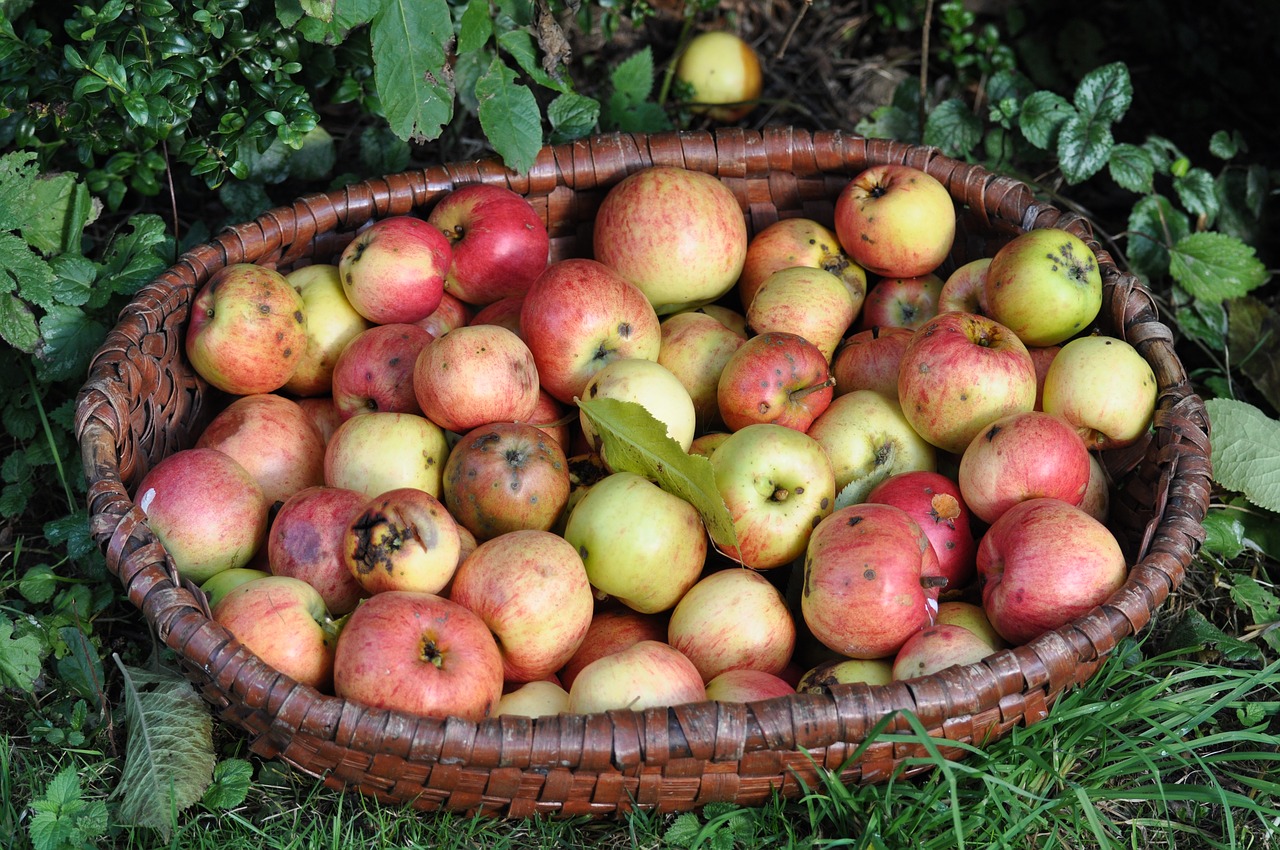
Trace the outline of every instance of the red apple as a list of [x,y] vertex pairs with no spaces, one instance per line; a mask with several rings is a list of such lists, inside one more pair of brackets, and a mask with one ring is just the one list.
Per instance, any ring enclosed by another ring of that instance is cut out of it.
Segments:
[[759,670],[747,669],[733,669],[724,671],[706,683],[706,699],[713,701],[746,703],[796,694],[796,688],[779,676]]
[[216,388],[237,395],[272,392],[282,387],[294,373],[307,348],[305,303],[302,298],[279,272],[257,264],[240,263],[226,266],[214,272],[193,299],[185,339],[185,351],[188,361],[198,374]]
[[215,574],[200,584],[201,591],[205,593],[210,611],[216,607],[217,603],[231,590],[247,582],[270,576],[270,572],[250,567],[238,567],[223,570]]
[[981,638],[989,647],[991,652],[1007,647],[1007,643],[995,630],[981,605],[958,599],[940,600],[937,614],[935,618],[935,624],[948,624],[963,627]]
[[323,483],[325,445],[324,438],[314,423],[296,402],[271,392],[238,397],[210,421],[197,440],[196,447],[218,449],[236,460],[257,480],[270,504],[283,501],[301,489]]
[[343,423],[334,433],[326,446],[324,480],[325,485],[356,490],[371,498],[398,487],[415,487],[438,497],[441,492],[443,470],[449,450],[445,433],[439,426],[422,416],[409,413],[375,412],[352,417]]
[[730,188],[713,174],[667,166],[652,166],[633,173],[610,188],[597,210],[593,230],[593,257],[610,268],[641,291],[661,316],[692,306],[713,302],[734,286],[743,267],[749,237],[742,207]]
[[296,402],[320,432],[323,440],[326,445],[343,420],[340,412],[329,395],[298,398]]
[[849,259],[840,246],[835,234],[817,221],[807,218],[787,218],[770,224],[750,239],[742,272],[737,283],[741,304],[748,309],[760,285],[774,272],[796,266],[804,266],[822,269],[840,278],[848,289],[856,313],[860,308],[867,291],[866,271]]
[[336,695],[374,707],[436,718],[455,717],[478,722],[491,714],[503,694],[502,656],[489,629],[479,617],[457,603],[432,594],[406,591],[389,591],[370,598],[354,611],[340,633],[334,660],[334,683]]
[[992,653],[990,645],[976,634],[960,626],[945,624],[935,624],[915,633],[904,643],[895,656],[892,671],[892,679],[899,680],[928,676],[952,666],[976,663]]
[[984,315],[989,315],[986,303],[985,288],[986,274],[991,262],[991,257],[982,257],[963,264],[954,270],[946,279],[938,296],[938,313],[956,311]]
[[931,542],[939,562],[939,572],[947,581],[944,591],[954,591],[967,587],[976,575],[975,563],[977,542],[972,529],[971,512],[965,503],[959,486],[953,479],[935,471],[918,470],[895,474],[874,487],[866,498],[867,502],[890,504],[902,508],[914,519]]
[[706,692],[702,678],[691,661],[677,650],[663,642],[645,640],[594,661],[581,670],[570,688],[570,711],[574,713],[593,713],[614,710],[642,710],[646,708],[678,705],[706,700]]
[[430,333],[418,325],[406,323],[391,323],[372,327],[353,338],[338,357],[332,378],[332,395],[335,405],[343,419],[370,412],[421,413],[420,407],[413,391],[413,368],[419,353],[432,339]]
[[818,347],[828,362],[857,315],[857,307],[843,282],[833,274],[819,268],[793,267],[776,271],[761,283],[746,313],[747,325],[757,334],[775,331],[793,333],[806,339]]
[[835,380],[834,395],[838,396],[860,389],[874,390],[893,399],[897,398],[899,367],[903,353],[914,332],[909,327],[877,326],[858,331],[845,339],[833,356],[831,373]]
[[565,406],[540,387],[538,397],[538,404],[528,418],[528,422],[534,425],[557,442],[562,449],[567,452],[571,441],[572,423],[578,419],[577,414],[570,415]]
[[817,346],[800,336],[782,332],[773,332],[750,337],[725,363],[717,386],[717,399],[721,417],[730,430],[737,431],[751,424],[767,423],[780,425],[804,432],[832,401],[834,382],[829,373],[827,358]]
[[506,297],[522,295],[532,281],[547,265],[550,242],[546,224],[525,197],[505,186],[478,183],[460,186],[449,192],[432,208],[427,220],[443,232],[452,245],[452,260],[445,282],[445,290],[469,305],[486,305]]
[[425,318],[437,309],[442,299],[445,276],[450,267],[452,250],[448,239],[435,227],[420,218],[400,215],[377,220],[359,233],[340,255],[338,263],[344,290],[351,305],[364,317],[375,324],[412,323]]
[[271,574],[303,579],[319,592],[328,611],[336,617],[352,612],[360,600],[368,595],[349,569],[344,558],[343,543],[348,525],[364,507],[368,499],[364,494],[349,489],[315,486],[298,491],[281,505],[271,524],[267,540],[267,548]]
[[1096,455],[1091,452],[1089,457],[1090,461],[1090,478],[1084,495],[1079,506],[1097,520],[1105,523],[1109,515],[1110,499],[1112,485],[1110,477]]
[[457,329],[443,337],[430,342],[420,351],[413,369],[412,385],[418,404],[425,416],[446,430],[461,433],[492,422],[527,420],[538,404],[539,379],[532,352],[521,338],[505,328],[493,325],[476,325]]
[[332,688],[335,645],[338,629],[329,617],[323,600],[317,590],[301,579],[283,576],[269,576],[244,583],[227,592],[212,611],[212,619],[226,628],[245,646],[271,667],[301,683],[326,692]]
[[706,683],[730,669],[751,669],[778,675],[790,662],[796,639],[796,628],[782,593],[761,574],[747,569],[731,567],[708,574],[687,591],[673,609],[668,626],[667,642],[688,657],[695,664]]
[[494,634],[503,658],[504,679],[509,682],[527,682],[549,677],[562,667],[580,647],[592,619],[594,599],[583,563],[574,547],[563,538],[547,531],[517,530],[482,543],[459,566],[450,586],[450,598],[477,614]]
[[389,490],[369,501],[347,524],[342,543],[344,562],[362,587],[371,595],[396,589],[437,593],[447,585],[459,564],[461,541],[456,523],[437,499],[425,491],[410,487]]
[[524,299],[522,295],[507,297],[491,303],[477,310],[472,316],[468,324],[475,325],[487,324],[504,327],[523,338],[520,320]]
[[935,178],[920,169],[902,164],[882,164],[868,167],[849,181],[837,197],[834,214],[834,228],[841,245],[848,255],[867,270],[883,277],[914,277],[932,272],[939,267],[950,251],[955,234],[956,218],[955,205],[946,188]]
[[944,451],[960,454],[985,426],[1006,414],[1033,409],[1036,391],[1035,367],[1025,346],[1013,332],[989,318],[966,313],[951,312],[938,315],[916,331],[900,363],[898,395],[905,417],[919,434]]
[[693,402],[697,426],[701,431],[722,425],[717,400],[718,381],[725,364],[733,353],[743,344],[744,339],[706,312],[688,311],[667,316],[661,323],[661,342],[656,362],[671,372],[680,382]]
[[1037,391],[1035,404],[1033,410],[1043,410],[1043,395],[1044,383],[1050,365],[1062,346],[1049,346],[1047,347],[1029,347],[1028,352],[1032,357],[1037,379]]
[[248,565],[266,539],[270,503],[253,476],[227,454],[210,448],[192,448],[178,451],[158,462],[141,480],[135,493],[135,501],[181,576],[197,584],[203,583],[218,572]]
[[1023,411],[1000,418],[983,429],[963,452],[958,469],[958,484],[972,513],[989,524],[1015,504],[1030,498],[1047,497],[1056,498],[1078,506],[1083,498],[1090,476],[1089,454],[1082,439],[1072,426],[1063,419],[1039,411]]
[[601,262],[584,259],[567,259],[552,264],[532,284],[524,300],[520,316],[521,333],[533,354],[542,388],[562,403],[571,404],[597,370],[610,361],[627,358],[656,360],[662,338],[658,316],[642,292]]
[[871,287],[864,303],[858,327],[863,330],[883,326],[905,327],[914,330],[939,313],[938,303],[943,281],[934,273],[913,277],[882,278]]
[[331,389],[332,374],[339,355],[350,340],[369,327],[369,323],[349,303],[343,290],[338,268],[331,264],[316,264],[299,268],[286,275],[286,279],[302,298],[306,320],[306,339],[305,350],[294,371],[282,388],[289,393],[302,397],[328,394]]
[[528,423],[500,422],[479,427],[469,432],[456,443],[446,461],[442,486],[444,502],[455,520],[474,534],[480,542],[517,530],[530,529],[549,531],[556,525],[567,503],[570,490],[568,461],[560,445],[534,425]]
[[431,314],[415,323],[432,334],[433,338],[441,337],[455,328],[464,326],[470,323],[474,315],[472,307],[455,296],[446,289],[439,306]]
[[642,640],[666,641],[668,616],[662,613],[645,614],[615,602],[605,602],[595,613],[578,649],[559,671],[559,678],[565,688],[569,688],[582,668],[596,659],[621,650]]

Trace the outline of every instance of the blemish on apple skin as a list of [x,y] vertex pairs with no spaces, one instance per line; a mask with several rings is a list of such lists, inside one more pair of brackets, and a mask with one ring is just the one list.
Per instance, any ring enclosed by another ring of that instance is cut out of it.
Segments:
[[1002,426],[994,425],[986,431],[986,438],[987,442],[992,442],[997,435],[1002,430]]
[[876,579],[876,573],[874,569],[870,567],[866,567],[863,572],[863,578],[869,581],[872,581]]
[[863,517],[859,515],[851,517],[847,520],[847,526],[852,527],[858,524],[863,521]]
[[829,498],[823,497],[820,503],[820,508],[824,510],[828,507],[829,503]]

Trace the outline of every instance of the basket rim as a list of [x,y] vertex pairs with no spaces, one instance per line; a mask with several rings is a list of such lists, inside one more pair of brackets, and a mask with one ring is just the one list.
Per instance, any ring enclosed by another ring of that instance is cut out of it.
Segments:
[[[1158,500],[1123,588],[1080,619],[1026,643],[932,676],[881,685],[834,685],[826,693],[790,695],[754,703],[702,703],[648,710],[545,718],[498,717],[477,721],[425,718],[359,705],[294,682],[266,666],[211,618],[202,592],[180,577],[124,485],[145,460],[130,439],[133,418],[116,393],[139,378],[121,367],[129,352],[146,351],[146,341],[114,328],[96,356],[77,401],[76,425],[86,475],[92,534],[133,603],[180,658],[216,678],[204,696],[255,737],[254,747],[314,776],[331,775],[289,749],[299,735],[375,754],[386,751],[408,762],[466,760],[495,742],[517,741],[550,757],[527,768],[564,769],[564,746],[543,740],[553,736],[579,755],[571,770],[632,772],[689,758],[733,764],[758,751],[810,752],[863,739],[876,719],[932,705],[925,713],[943,725],[953,720],[946,707],[974,705],[964,722],[974,740],[1000,736],[1007,721],[1031,723],[1043,718],[1060,693],[1086,680],[1120,640],[1140,632],[1179,584],[1201,541],[1209,490],[1208,422],[1203,403],[1191,389],[1151,295],[1133,275],[1120,271],[1082,217],[1036,201],[1027,185],[924,147],[830,131],[770,128],[760,132],[731,128],[711,133],[682,131],[649,135],[617,133],[544,148],[527,174],[514,174],[492,159],[450,164],[364,180],[330,192],[312,193],[224,231],[181,255],[175,264],[140,291],[120,315],[169,315],[215,269],[258,253],[288,264],[296,246],[320,233],[425,204],[457,184],[495,182],[526,195],[597,188],[640,168],[673,161],[732,180],[771,177],[789,163],[791,176],[847,179],[858,157],[915,164],[944,181],[958,203],[962,197],[993,198],[971,213],[1023,230],[1054,226],[1077,232],[1094,250],[1104,271],[1105,306],[1114,327],[1124,332],[1157,372],[1160,392],[1151,445],[1159,464]],[[235,700],[272,718],[267,729],[246,726]],[[710,725],[716,731],[710,751],[687,733]],[[790,730],[762,720],[775,713],[791,718]],[[439,743],[433,754],[414,751],[425,741]],[[164,423],[149,423],[164,439]]]

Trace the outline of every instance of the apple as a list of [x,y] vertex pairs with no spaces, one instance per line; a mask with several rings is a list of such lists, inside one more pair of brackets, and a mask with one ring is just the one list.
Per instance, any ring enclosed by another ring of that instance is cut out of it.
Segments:
[[803,555],[811,530],[834,509],[835,481],[828,455],[818,442],[802,432],[776,424],[755,424],[735,432],[717,447],[710,459],[716,485],[733,520],[737,544],[724,554],[754,569],[768,569],[786,564]]
[[422,413],[414,392],[413,379],[414,366],[421,351],[433,338],[429,332],[418,325],[407,323],[390,323],[372,327],[353,338],[338,357],[331,381],[331,392],[335,406],[343,419],[370,412]]
[[446,587],[459,565],[461,539],[455,522],[441,503],[430,493],[411,487],[389,490],[370,500],[347,524],[342,542],[342,554],[348,568],[367,593],[374,594],[394,590],[404,590],[437,593]]
[[281,505],[272,522],[268,533],[267,550],[271,574],[303,579],[319,592],[328,611],[337,617],[350,613],[367,593],[348,567],[344,555],[343,543],[348,525],[365,506],[369,497],[354,490],[321,486],[312,486],[296,492]]
[[917,330],[902,357],[897,395],[906,419],[922,437],[945,451],[960,455],[981,429],[1004,415],[1033,408],[1036,391],[1035,367],[1024,344],[1012,331],[992,319],[968,313],[950,312],[938,315]]
[[503,298],[482,307],[473,314],[468,324],[475,325],[497,325],[508,329],[523,339],[523,335],[520,320],[524,299],[524,295]]
[[266,540],[270,503],[254,477],[229,455],[211,448],[191,448],[178,451],[162,459],[144,475],[136,490],[135,501],[181,577],[200,585],[220,571],[247,566]]
[[627,176],[608,190],[596,213],[592,236],[594,257],[638,288],[646,297],[660,316],[717,300],[735,285],[745,261],[748,235],[744,213],[733,191],[713,174],[669,166],[650,166]]
[[831,402],[834,382],[829,373],[827,358],[815,344],[794,333],[770,332],[751,337],[726,361],[717,386],[717,400],[721,418],[732,432],[752,424],[765,423],[776,424],[803,432]]
[[443,470],[449,450],[445,433],[439,426],[419,414],[376,412],[356,416],[344,422],[334,433],[325,448],[324,484],[356,490],[371,498],[387,491],[401,487],[415,487],[438,497],[441,493]]
[[991,257],[981,257],[960,265],[945,279],[937,301],[937,313],[957,311],[989,316],[984,288],[988,269],[991,262]]
[[674,314],[662,319],[660,326],[661,340],[656,362],[671,372],[681,383],[694,405],[695,419],[698,429],[703,430],[719,427],[723,424],[719,412],[717,394],[719,378],[726,362],[743,343],[744,338],[710,315],[702,312],[689,311]]
[[731,669],[723,672],[706,683],[706,698],[711,701],[745,703],[792,695],[796,693],[796,688],[780,676],[756,669]]
[[690,312],[701,313],[711,316],[745,340],[749,335],[747,330],[745,316],[739,311],[725,305],[716,303],[711,303],[677,312]]
[[479,541],[486,541],[516,530],[530,529],[548,531],[555,527],[567,503],[571,486],[567,459],[560,445],[533,424],[518,422],[496,422],[467,432],[452,448],[445,464],[442,483],[443,501],[457,523],[470,530]]
[[526,198],[509,188],[495,184],[476,183],[460,186],[445,194],[430,211],[426,221],[442,230],[452,246],[452,258],[445,281],[445,291],[471,305],[487,305],[505,297],[522,295],[534,278],[544,270],[548,261],[550,242],[546,224]]
[[936,470],[936,449],[912,429],[896,399],[872,390],[857,390],[840,396],[812,423],[807,434],[821,446],[829,459],[834,475],[838,507],[863,501],[872,488],[892,475],[913,470]]
[[1028,352],[1032,357],[1037,379],[1037,393],[1033,410],[1043,410],[1043,389],[1049,366],[1061,349],[1060,345],[1042,347],[1029,347]]
[[339,355],[350,340],[371,326],[350,304],[343,290],[338,268],[331,264],[316,264],[299,268],[285,275],[286,280],[302,298],[306,320],[306,341],[303,354],[292,374],[283,386],[283,390],[300,397],[330,394],[333,370]]
[[356,235],[339,256],[338,265],[345,294],[356,311],[375,324],[414,323],[427,317],[437,309],[442,299],[445,277],[451,265],[452,251],[449,241],[440,230],[422,219],[407,215],[396,215],[375,221]]
[[577,651],[585,637],[593,615],[594,598],[584,565],[574,546],[558,535],[538,530],[516,530],[481,543],[458,567],[449,589],[449,598],[477,614],[494,634],[503,658],[504,679],[509,682],[527,682],[546,678],[561,668]]
[[891,659],[880,658],[878,659],[839,659],[822,662],[803,673],[796,686],[797,693],[827,693],[832,686],[859,683],[873,686],[884,685],[893,681]]
[[1079,506],[1088,514],[1098,520],[1105,523],[1109,514],[1112,483],[1110,477],[1097,456],[1091,452],[1089,456],[1090,464],[1090,478],[1083,497]]
[[192,301],[184,345],[187,360],[195,371],[211,385],[224,392],[239,395],[273,392],[284,386],[303,359],[307,346],[307,324],[304,300],[280,273],[264,266],[247,263],[235,263],[216,270],[197,293]]
[[992,653],[990,645],[979,636],[961,626],[946,624],[935,624],[911,635],[895,655],[892,667],[892,676],[896,681],[932,675],[951,666],[977,663]]
[[557,674],[564,688],[570,688],[578,673],[588,664],[596,659],[621,650],[642,640],[666,641],[668,616],[664,613],[645,614],[615,602],[605,602],[597,608],[579,648]]
[[301,489],[323,483],[325,444],[323,436],[314,423],[296,402],[274,393],[262,393],[236,398],[207,424],[196,441],[196,447],[216,449],[234,458],[258,482],[270,504],[281,502]]
[[268,576],[260,579],[244,583],[228,591],[211,611],[212,619],[227,629],[241,643],[272,668],[302,684],[327,692],[332,689],[335,646],[340,628],[331,620],[319,592],[303,580],[284,576]]
[[432,334],[433,338],[441,337],[453,329],[467,325],[471,322],[475,313],[471,306],[452,294],[446,288],[439,306],[431,314],[415,323]]
[[831,375],[835,380],[834,395],[838,396],[860,389],[874,390],[893,399],[897,398],[899,367],[903,353],[914,332],[910,328],[890,326],[874,326],[854,333],[844,340],[832,358]]
[[[696,412],[693,401],[682,383],[670,370],[653,360],[641,359],[622,359],[607,363],[594,374],[583,389],[582,398],[587,401],[604,398],[638,404],[665,428],[666,435],[687,452],[693,440],[696,428]],[[584,410],[580,412],[579,424],[589,446],[594,450],[600,450],[600,438]]]
[[430,341],[418,354],[412,373],[412,387],[422,414],[446,430],[461,433],[492,422],[526,420],[538,406],[539,378],[533,354],[521,338],[506,328],[494,325],[474,325],[456,329],[443,337]]
[[822,269],[798,266],[776,271],[760,284],[746,313],[747,326],[758,334],[774,331],[793,333],[806,339],[819,348],[828,362],[857,314],[857,308],[844,283],[833,274]]
[[710,458],[716,449],[730,436],[730,432],[716,431],[701,434],[694,439],[689,448],[689,454],[702,456]]
[[977,552],[977,567],[982,587],[982,604],[994,628],[1009,644],[1020,645],[1088,613],[1121,587],[1127,576],[1127,566],[1121,547],[1107,527],[1078,508],[1058,499],[1041,498],[1022,501],[1005,512],[983,535]]
[[669,610],[700,577],[707,555],[707,534],[700,515],[689,502],[663,490],[648,479],[630,472],[614,472],[592,485],[572,508],[562,536],[578,550],[593,588],[644,614]]
[[932,272],[940,266],[951,250],[956,228],[956,207],[946,188],[938,180],[922,170],[902,164],[889,163],[870,166],[852,178],[837,196],[834,213],[834,228],[841,246],[852,259],[868,271],[884,277],[914,277]]
[[536,717],[556,715],[569,712],[569,695],[566,689],[555,682],[547,680],[539,680],[520,684],[518,687],[503,694],[491,716],[495,717],[505,715],[511,716]]
[[962,627],[977,635],[986,642],[992,652],[1007,647],[1007,643],[995,630],[981,605],[958,599],[940,601],[935,619],[935,625],[948,624]]
[[566,259],[552,264],[533,282],[524,299],[520,316],[521,332],[533,355],[542,388],[564,404],[571,404],[597,370],[610,361],[628,358],[657,360],[662,335],[657,314],[642,292],[603,263],[587,259]]
[[689,88],[689,109],[696,114],[704,114],[715,120],[728,123],[739,121],[754,109],[764,85],[760,61],[753,47],[739,36],[727,31],[714,30],[700,33],[691,38],[677,60],[674,77]]
[[1122,339],[1100,335],[1077,338],[1064,344],[1047,369],[1044,380],[1042,401],[1045,412],[1060,416],[1076,428],[1090,449],[1111,449],[1132,445],[1147,435],[1154,415],[1158,386],[1151,366],[1135,347]]
[[272,575],[267,571],[250,567],[238,567],[223,570],[213,575],[200,584],[201,591],[205,593],[210,611],[232,589],[244,583]]
[[774,272],[797,265],[822,269],[841,279],[849,292],[856,315],[867,293],[867,278],[865,270],[851,260],[841,247],[835,234],[820,223],[810,218],[786,218],[770,224],[750,239],[742,272],[736,285],[742,306],[749,308],[760,285]]
[[831,650],[852,658],[886,658],[894,655],[912,634],[930,625],[937,608],[938,561],[931,544],[917,523],[902,509],[892,505],[867,503],[846,507],[832,513],[813,530],[805,553],[801,605],[803,619],[815,637]]
[[474,722],[491,715],[502,697],[502,656],[491,632],[479,617],[457,603],[433,594],[408,591],[388,591],[367,599],[350,616],[339,635],[334,660],[334,688],[337,696],[373,707],[435,718],[453,717]]
[[341,414],[330,395],[297,398],[296,402],[320,432],[323,440],[326,445],[343,420]]
[[697,669],[689,659],[668,644],[658,641],[645,640],[594,661],[582,669],[569,688],[571,713],[582,714],[619,710],[638,711],[653,707],[666,707],[706,701],[705,686]]
[[888,277],[880,279],[869,290],[863,305],[858,327],[863,330],[875,327],[902,327],[914,330],[939,313],[939,300],[943,282],[935,273],[929,273],[913,277]]
[[977,574],[975,564],[977,541],[973,529],[972,513],[966,504],[958,483],[947,475],[934,471],[916,470],[894,474],[875,486],[866,496],[866,502],[889,504],[902,508],[915,520],[930,541],[939,560],[939,572],[947,581],[943,591],[954,591],[967,587]]
[[690,658],[706,683],[730,669],[753,669],[776,675],[784,670],[791,658],[796,639],[796,628],[782,593],[761,574],[748,569],[730,567],[705,575],[685,593],[672,611],[668,627],[667,642]]
[[987,272],[984,288],[988,314],[1018,335],[1027,346],[1048,346],[1062,343],[1085,329],[1098,316],[1102,301],[1102,280],[1097,258],[1085,242],[1070,232],[1055,228],[1038,228],[1018,235],[995,252]]
[[1090,478],[1089,453],[1081,437],[1064,419],[1040,411],[1021,411],[1001,418],[987,426],[973,439],[961,457],[957,480],[965,501],[974,515],[989,524],[1018,502],[1037,497],[1053,497],[1078,506],[1082,500]]
[[574,431],[570,424],[577,418],[576,414],[569,414],[565,406],[543,389],[539,388],[538,402],[527,421],[534,425],[557,442],[563,451],[568,451]]

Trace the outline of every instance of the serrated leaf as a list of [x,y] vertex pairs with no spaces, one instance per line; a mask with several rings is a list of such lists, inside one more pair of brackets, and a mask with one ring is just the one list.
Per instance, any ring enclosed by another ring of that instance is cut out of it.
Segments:
[[[833,510],[838,510],[844,507],[865,502],[866,498],[873,488],[888,477],[892,468],[892,462],[879,463],[865,478],[852,480],[836,494]],[[896,451],[891,449],[890,460]]]
[[663,837],[667,843],[680,847],[688,848],[692,847],[700,832],[702,825],[700,820],[696,814],[689,812],[679,814],[667,829]]
[[89,302],[99,269],[93,261],[81,255],[73,253],[66,253],[51,258],[49,264],[55,276],[53,287],[53,298],[60,304],[71,306],[81,306]]
[[1025,138],[1039,149],[1046,150],[1054,149],[1061,126],[1070,118],[1077,115],[1075,108],[1061,96],[1049,91],[1039,90],[1027,97],[1023,103],[1019,118],[1019,127]]
[[45,649],[38,637],[31,634],[14,637],[14,625],[9,619],[0,612],[0,687],[18,689],[28,693],[33,693],[35,683],[40,674]]
[[515,73],[496,55],[488,70],[476,83],[475,91],[479,103],[478,117],[487,139],[507,167],[521,174],[527,173],[542,146],[541,116],[537,102],[529,87],[515,83]]
[[1194,215],[1206,217],[1208,224],[1212,223],[1218,212],[1219,204],[1215,189],[1213,176],[1204,168],[1191,168],[1185,175],[1173,178],[1173,186],[1178,197],[1184,208]]
[[1171,249],[1169,271],[1174,280],[1193,297],[1210,302],[1216,302],[1244,295],[1265,283],[1269,277],[1266,268],[1256,256],[1253,248],[1236,238],[1219,232],[1205,231],[1190,234],[1179,239]]
[[1205,402],[1213,435],[1211,457],[1214,480],[1223,487],[1243,495],[1256,505],[1271,511],[1280,510],[1280,422],[1269,418],[1258,408],[1248,403],[1226,398],[1213,398]]
[[454,92],[446,50],[453,38],[452,18],[446,0],[388,0],[373,18],[370,30],[376,90],[385,115],[395,134],[403,140],[431,140],[437,138],[452,117]]
[[102,306],[110,296],[117,294],[131,295],[167,267],[173,250],[172,239],[167,233],[163,219],[153,214],[138,214],[130,217],[127,222],[128,230],[118,233],[110,242],[104,252],[102,267],[89,306]]
[[55,594],[57,587],[57,576],[53,569],[47,564],[40,564],[26,570],[19,582],[18,589],[23,598],[32,603],[41,604],[48,601]]
[[77,178],[75,174],[67,172],[35,181],[32,185],[31,199],[34,207],[31,217],[21,228],[22,237],[31,245],[46,254],[58,254],[70,251],[79,252],[83,228],[90,222],[94,209],[90,192]]
[[59,629],[59,637],[68,649],[67,653],[57,660],[57,671],[60,680],[76,694],[91,701],[97,709],[101,706],[106,681],[101,656],[86,633],[79,626],[66,626]]
[[1219,130],[1212,134],[1209,144],[1209,150],[1212,155],[1220,159],[1229,160],[1236,156],[1240,149],[1240,140],[1237,134],[1231,133],[1224,130]]
[[42,307],[47,307],[53,303],[53,286],[57,278],[50,264],[32,250],[25,240],[13,234],[0,232],[0,293],[15,292],[24,299]]
[[123,675],[128,742],[123,770],[114,796],[121,798],[117,816],[123,824],[156,828],[167,838],[172,813],[183,811],[201,798],[211,781],[215,760],[212,739],[212,717],[188,680],[175,674],[155,673],[126,665],[114,654],[115,660]]
[[958,98],[951,98],[941,103],[931,112],[926,120],[923,138],[924,144],[937,147],[950,157],[961,158],[967,156],[982,139],[982,121]]
[[39,322],[41,339],[34,353],[37,378],[46,382],[63,380],[86,374],[90,360],[106,336],[107,328],[87,315],[80,307],[56,306],[51,308]]
[[920,140],[919,113],[909,111],[893,105],[886,105],[874,109],[869,117],[861,119],[855,126],[855,131],[869,138],[884,138],[907,142],[914,142]]
[[1176,209],[1168,199],[1159,195],[1151,195],[1143,198],[1135,204],[1130,213],[1127,230],[1127,254],[1132,271],[1149,279],[1157,279],[1167,274],[1169,266],[1169,247],[1190,233],[1190,223],[1185,213]]
[[34,313],[26,303],[12,294],[0,295],[0,337],[11,346],[29,355],[34,351],[40,340],[39,332]]
[[1068,184],[1077,184],[1097,174],[1108,162],[1114,143],[1109,124],[1099,121],[1090,121],[1078,114],[1069,117],[1061,126],[1058,136],[1058,147],[1059,165]]
[[552,143],[559,143],[580,138],[590,133],[596,126],[599,120],[601,107],[599,102],[592,98],[573,92],[566,92],[557,96],[547,107],[547,118],[552,130]]
[[987,85],[987,97],[990,102],[996,102],[1011,99],[1021,103],[1035,91],[1033,82],[1024,74],[1016,70],[1003,69],[993,74]]
[[[1280,598],[1262,586],[1258,581],[1247,575],[1236,575],[1233,579],[1230,595],[1233,601],[1240,607],[1249,611],[1254,624],[1263,626],[1280,622]],[[1280,649],[1280,629],[1271,629],[1264,633],[1264,638],[1275,649]]]
[[665,427],[640,404],[608,397],[576,402],[603,440],[603,455],[614,471],[628,471],[655,481],[663,489],[689,502],[699,513],[713,540],[723,549],[737,551],[737,540],[732,519],[717,486],[709,460],[705,456],[691,455],[667,435]]
[[1252,661],[1258,659],[1262,654],[1255,645],[1240,640],[1227,634],[1211,623],[1201,614],[1193,609],[1187,609],[1172,627],[1167,638],[1165,646],[1170,650],[1180,649],[1201,648],[1219,653],[1224,660],[1230,662]]
[[469,0],[460,20],[456,52],[460,56],[468,55],[482,48],[493,35],[493,25],[488,0]]
[[17,151],[0,156],[0,231],[20,230],[35,211],[30,201],[30,196],[39,174],[37,163],[37,154],[33,151]]
[[1209,511],[1202,522],[1206,535],[1201,547],[1205,552],[1216,555],[1228,560],[1234,559],[1245,550],[1244,526],[1239,517],[1239,511],[1217,509]]
[[516,29],[502,32],[497,40],[502,49],[515,59],[520,68],[536,83],[546,88],[559,92],[565,92],[570,89],[567,83],[548,74],[541,64],[535,42],[531,33],[526,29]]
[[1122,62],[1115,62],[1094,69],[1084,76],[1077,87],[1073,100],[1075,106],[1086,120],[1110,124],[1120,119],[1132,104],[1133,91],[1127,65]]
[[1232,350],[1233,365],[1245,375],[1273,408],[1280,410],[1280,359],[1272,355],[1280,343],[1280,313],[1265,302],[1252,295],[1227,301],[1227,340]]
[[63,850],[96,846],[96,839],[107,831],[108,823],[107,806],[100,800],[84,801],[77,769],[73,764],[62,769],[50,782],[44,795],[32,801],[31,807],[35,814],[28,827],[33,850]]
[[240,805],[246,797],[252,781],[252,764],[244,759],[233,758],[218,762],[214,769],[212,782],[202,798],[203,804],[210,809],[227,811]]
[[1135,193],[1144,194],[1153,190],[1154,163],[1149,153],[1141,147],[1126,143],[1113,145],[1108,162],[1110,176],[1118,185]]
[[638,104],[648,99],[652,91],[654,80],[654,63],[651,49],[647,46],[616,65],[611,73],[610,78],[613,93],[631,104]]

